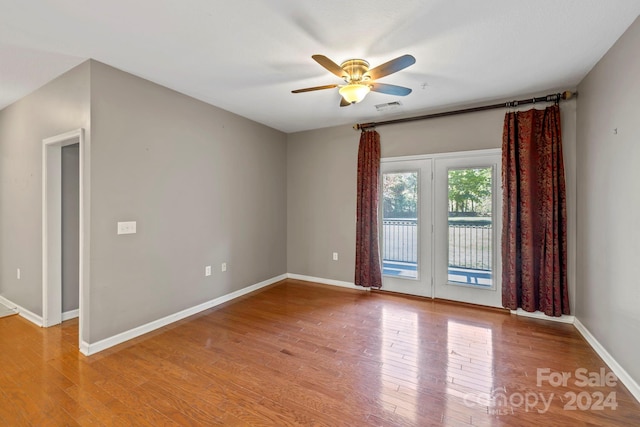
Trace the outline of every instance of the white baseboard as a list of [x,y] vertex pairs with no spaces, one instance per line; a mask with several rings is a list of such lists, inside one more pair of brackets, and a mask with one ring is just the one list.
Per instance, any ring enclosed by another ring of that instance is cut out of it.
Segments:
[[369,291],[369,288],[362,287],[354,285],[354,283],[348,282],[309,276],[297,274],[289,273],[286,276],[291,279],[306,281],[335,286],[344,287],[352,289]]
[[[1,303],[13,309],[21,316],[35,324],[40,327],[43,327],[43,320],[41,316],[37,315],[30,311],[20,306],[1,296],[0,297],[0,303]],[[79,310],[77,309],[62,313],[62,321],[64,321],[79,317]]]
[[20,316],[33,323],[40,327],[44,326],[43,325],[43,321],[42,316],[39,316],[28,310],[24,308],[1,296],[0,297],[0,302],[9,307],[17,311]]
[[570,324],[574,324],[575,316],[571,315],[564,315],[557,317],[553,316],[549,316],[544,313],[539,311],[533,312],[528,312],[520,308],[516,310],[511,310],[511,314],[514,314],[520,316],[546,320]]
[[72,310],[65,312],[63,312],[62,315],[61,319],[63,322],[69,320],[79,317],[79,309],[74,309],[76,310]]
[[80,351],[87,356],[97,353],[111,347],[155,330],[172,323],[219,305],[287,278],[287,274],[281,275],[253,285],[244,288],[190,308],[181,311],[165,317],[140,326],[94,343],[81,342]]
[[90,355],[89,354],[90,348],[90,344],[83,340],[81,340],[80,343],[80,347],[79,351],[86,356]]
[[577,319],[575,319],[574,325],[584,338],[611,369],[617,377],[629,390],[639,403],[640,401],[640,386],[615,359],[599,342],[583,324]]
[[2,304],[8,308],[15,311],[17,314],[17,309],[16,304],[1,296],[0,297],[0,304]]

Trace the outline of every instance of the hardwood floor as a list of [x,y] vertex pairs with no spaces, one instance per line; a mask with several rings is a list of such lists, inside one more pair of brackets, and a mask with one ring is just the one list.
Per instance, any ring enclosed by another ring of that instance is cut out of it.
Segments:
[[[571,325],[518,317],[488,310],[386,294],[364,292],[286,280],[261,291],[191,317],[91,357],[84,357],[77,351],[77,321],[66,322],[61,326],[42,329],[17,316],[0,318],[0,426],[110,426],[215,425],[438,426],[640,426],[640,405],[620,382],[608,377],[609,385],[582,386],[583,371],[595,381],[598,375],[611,372]],[[562,371],[570,373],[565,385],[560,384]]]

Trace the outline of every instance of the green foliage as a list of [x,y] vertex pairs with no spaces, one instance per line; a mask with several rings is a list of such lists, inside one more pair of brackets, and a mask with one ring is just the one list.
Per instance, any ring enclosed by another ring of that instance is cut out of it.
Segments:
[[418,174],[414,172],[398,173],[384,174],[383,185],[383,209],[385,218],[415,218],[417,215],[417,180]]
[[[466,169],[453,169],[448,171],[448,185],[449,211],[484,216],[491,215],[492,168],[468,168]],[[404,172],[402,173],[385,173],[383,179],[383,209],[385,218],[417,218],[418,190],[418,172]]]
[[487,215],[491,213],[491,168],[481,168],[477,169],[459,169],[449,170],[448,174],[449,190],[448,195],[450,212],[471,212],[482,215]]

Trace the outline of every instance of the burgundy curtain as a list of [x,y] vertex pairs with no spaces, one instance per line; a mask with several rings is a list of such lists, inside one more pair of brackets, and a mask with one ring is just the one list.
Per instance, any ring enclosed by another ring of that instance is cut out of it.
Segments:
[[373,288],[380,288],[382,284],[382,278],[378,242],[378,195],[380,168],[380,137],[376,131],[363,131],[361,135],[358,154],[357,179],[356,259],[354,285]]
[[502,152],[503,205],[502,258],[503,267],[502,278],[503,305],[510,309],[521,308],[529,312],[540,310],[551,317],[570,313],[567,284],[566,201],[559,106],[555,104],[543,110],[534,109],[522,112],[510,112],[505,115]]

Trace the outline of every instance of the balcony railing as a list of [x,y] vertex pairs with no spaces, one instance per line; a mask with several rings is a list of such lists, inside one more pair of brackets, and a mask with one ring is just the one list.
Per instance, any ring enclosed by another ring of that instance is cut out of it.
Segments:
[[413,218],[402,219],[400,218],[385,218],[383,221],[383,234],[384,238],[383,245],[383,260],[413,263],[417,263],[418,242],[417,229],[417,219]]
[[[491,271],[492,267],[492,224],[486,224],[476,225],[474,224],[449,222],[449,267],[456,268]],[[418,249],[418,233],[417,218],[384,218],[383,223],[383,260],[407,263],[417,263]]]
[[449,267],[482,270],[491,270],[492,262],[492,225],[453,224],[449,222]]

